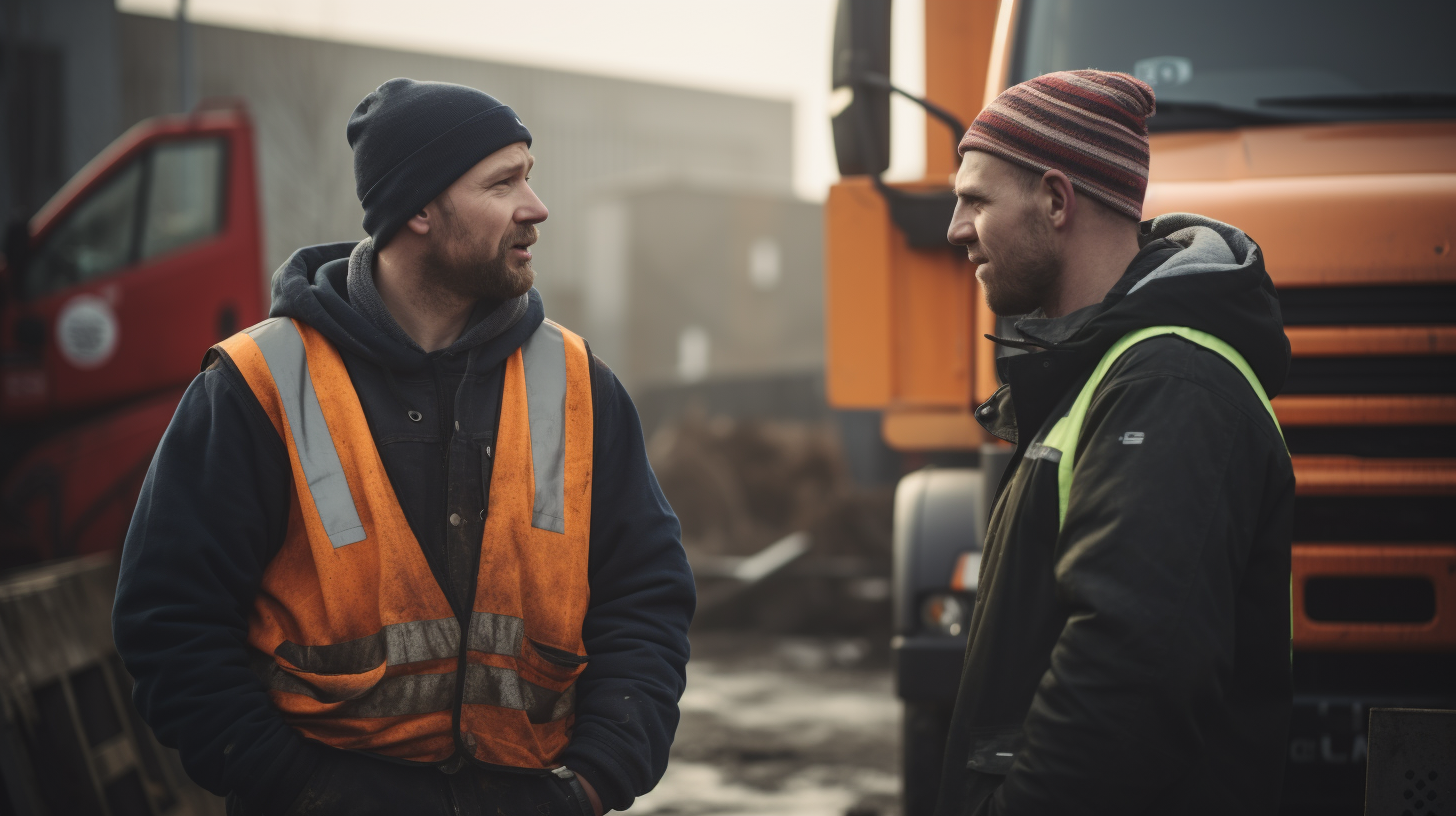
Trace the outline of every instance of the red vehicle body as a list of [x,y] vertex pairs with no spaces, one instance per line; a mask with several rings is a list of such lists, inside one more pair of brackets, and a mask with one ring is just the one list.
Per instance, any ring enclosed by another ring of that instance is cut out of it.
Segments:
[[262,319],[267,306],[261,280],[261,233],[251,123],[244,108],[203,106],[190,115],[161,117],[139,122],[81,170],[24,226],[7,235],[6,264],[0,274],[0,414],[5,430],[0,462],[0,568],[120,548],[149,461],[185,389],[210,344]]

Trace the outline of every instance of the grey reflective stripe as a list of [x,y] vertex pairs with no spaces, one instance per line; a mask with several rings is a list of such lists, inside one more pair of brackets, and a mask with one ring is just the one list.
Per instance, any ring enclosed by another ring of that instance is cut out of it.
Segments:
[[482,653],[515,656],[521,654],[521,646],[524,635],[524,622],[521,618],[490,613],[473,612],[467,642],[468,650]]
[[533,527],[564,534],[565,422],[566,373],[564,339],[560,328],[549,321],[544,321],[521,347],[526,388],[535,492],[532,522]]
[[291,319],[274,317],[247,330],[261,351],[277,388],[309,490],[325,531],[334,548],[362,541],[366,536],[341,463],[310,377],[302,338]]
[[488,705],[526,712],[529,721],[537,724],[555,721],[569,715],[574,707],[574,684],[562,692],[553,691],[525,680],[515,671],[499,667],[471,664],[467,668],[463,702],[467,704]]
[[[363,718],[414,715],[450,710],[453,706],[456,673],[402,675],[385,678],[356,699],[341,701],[270,661],[257,667],[264,684],[270,690],[301,695],[326,703],[344,703],[327,715],[338,718]],[[467,667],[463,700],[465,704],[486,705],[526,712],[529,722],[540,724],[565,718],[574,711],[575,683],[560,693],[525,680],[513,669],[472,664]]]
[[1033,460],[1040,459],[1056,463],[1061,461],[1062,452],[1055,448],[1042,444],[1036,444],[1031,446],[1025,454],[1025,458]]
[[452,671],[440,674],[421,674],[386,677],[355,699],[342,701],[283,669],[275,663],[263,668],[262,675],[263,682],[270,690],[306,696],[324,703],[343,703],[327,715],[337,718],[356,718],[387,717],[424,714],[453,709],[456,673]]
[[[363,674],[385,664],[392,666],[431,660],[457,658],[459,653],[459,627],[456,618],[449,618],[408,622],[384,626],[377,634],[334,644],[305,646],[286,641],[277,647],[273,653],[301,671],[323,675]],[[467,647],[471,651],[511,656],[519,655],[525,625],[521,618],[473,611]]]

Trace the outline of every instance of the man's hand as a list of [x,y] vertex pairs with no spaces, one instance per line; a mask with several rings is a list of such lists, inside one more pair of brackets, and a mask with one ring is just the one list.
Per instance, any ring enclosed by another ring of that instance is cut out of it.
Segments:
[[604,810],[599,797],[593,787],[583,775],[577,773],[576,777],[579,781],[587,795],[595,816],[603,816]]

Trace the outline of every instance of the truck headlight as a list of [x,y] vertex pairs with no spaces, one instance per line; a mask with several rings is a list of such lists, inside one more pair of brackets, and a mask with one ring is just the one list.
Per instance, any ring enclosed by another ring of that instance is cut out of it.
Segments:
[[938,593],[927,596],[921,605],[921,621],[930,631],[957,637],[964,629],[967,616],[966,604],[954,594],[946,593]]

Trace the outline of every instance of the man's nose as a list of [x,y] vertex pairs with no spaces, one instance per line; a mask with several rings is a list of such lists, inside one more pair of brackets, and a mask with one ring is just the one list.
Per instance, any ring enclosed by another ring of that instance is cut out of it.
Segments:
[[528,184],[525,187],[527,200],[515,210],[515,222],[523,224],[535,224],[546,221],[550,212]]
[[976,232],[973,219],[964,210],[961,204],[957,202],[947,234],[947,240],[952,244],[965,246],[975,242],[976,238]]

